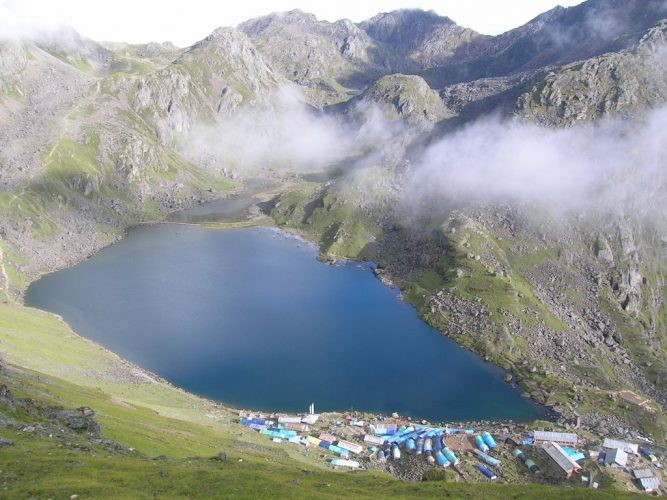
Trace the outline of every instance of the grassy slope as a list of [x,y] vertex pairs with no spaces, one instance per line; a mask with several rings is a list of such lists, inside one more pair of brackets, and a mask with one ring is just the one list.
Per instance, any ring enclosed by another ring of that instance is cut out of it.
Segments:
[[278,225],[296,230],[317,241],[322,252],[330,257],[368,259],[374,259],[373,243],[380,231],[376,224],[360,210],[354,202],[342,202],[335,193],[320,191],[317,183],[305,182],[274,199],[271,215]]
[[526,498],[560,499],[565,498],[620,498],[625,495],[586,490],[571,490],[564,492],[561,488],[524,485],[503,485],[430,482],[418,484],[403,483],[377,474],[350,474],[331,472],[313,472],[293,467],[247,460],[218,462],[208,459],[156,461],[131,458],[119,459],[100,456],[82,456],[78,453],[72,457],[48,456],[50,448],[40,443],[33,443],[30,447],[31,454],[10,453],[12,464],[5,468],[2,476],[7,484],[5,493],[15,497],[34,497],[51,496],[65,498],[74,493],[82,497],[145,498],[163,497],[248,498],[313,498],[317,497],[338,498],[343,497],[366,498],[390,497],[404,498],[445,496],[454,498],[479,497],[491,499]]

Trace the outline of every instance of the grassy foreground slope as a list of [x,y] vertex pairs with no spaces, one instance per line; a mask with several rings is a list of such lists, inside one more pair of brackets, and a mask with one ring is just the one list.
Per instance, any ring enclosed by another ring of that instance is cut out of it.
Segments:
[[[3,367],[0,377],[0,446],[0,494],[5,497],[116,497],[193,496],[276,497],[352,496],[359,497],[396,496],[400,497],[448,495],[453,497],[482,496],[486,498],[563,498],[565,489],[533,485],[500,485],[441,482],[405,483],[378,472],[344,473],[329,470],[315,460],[318,451],[286,446],[278,446],[232,422],[233,413],[223,407],[184,392],[142,371],[99,346],[78,336],[55,315],[12,304],[0,304],[0,345]],[[90,429],[72,430],[59,416],[62,409],[92,407],[101,430]],[[574,498],[590,496],[589,490],[567,491]],[[595,492],[601,498],[616,496],[613,492]],[[215,458],[222,450],[226,454],[223,460]]]

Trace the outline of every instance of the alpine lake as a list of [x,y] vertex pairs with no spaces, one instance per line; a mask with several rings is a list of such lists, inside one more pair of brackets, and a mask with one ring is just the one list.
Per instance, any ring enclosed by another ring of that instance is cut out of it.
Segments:
[[187,391],[240,408],[283,411],[305,411],[312,402],[318,411],[362,410],[387,414],[393,412],[434,421],[493,420],[501,419],[528,420],[545,416],[545,410],[520,395],[520,390],[504,382],[504,371],[453,343],[421,320],[411,306],[400,299],[398,291],[382,284],[373,274],[371,263],[346,262],[330,265],[317,260],[317,248],[273,227],[214,229],[191,224],[196,222],[233,220],[242,215],[254,199],[241,197],[210,203],[170,216],[170,222],[131,228],[124,239],[74,267],[42,277],[28,288],[26,304],[61,315],[77,332]]

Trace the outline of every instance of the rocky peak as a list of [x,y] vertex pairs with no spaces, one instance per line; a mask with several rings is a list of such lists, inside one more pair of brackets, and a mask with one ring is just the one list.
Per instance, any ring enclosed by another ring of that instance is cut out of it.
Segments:
[[267,82],[275,82],[279,79],[258,52],[252,42],[245,33],[235,28],[221,27],[212,32],[208,37],[192,46],[175,63],[188,63],[198,65],[207,64],[219,77],[231,69],[239,72],[234,76],[249,83],[253,89],[257,89]]
[[524,31],[535,31],[552,22],[560,17],[566,10],[566,8],[559,5],[551,9],[540,14],[521,27]]
[[342,19],[333,23],[333,26],[347,33],[365,33],[354,23],[348,19]]
[[229,46],[235,43],[242,43],[246,41],[247,37],[242,31],[229,27],[219,27],[202,40],[193,45],[190,50],[191,50],[213,44]]
[[316,24],[320,22],[314,14],[307,13],[299,9],[295,9],[282,13],[277,14],[277,17],[282,19],[283,23],[291,23]]
[[472,30],[460,26],[448,17],[439,16],[434,11],[412,10],[400,10],[380,14],[358,25],[374,40],[387,46],[388,50],[398,56],[392,68],[411,73],[468,58],[477,53],[476,42],[485,37]]
[[255,18],[239,24],[238,29],[244,32],[250,36],[257,36],[273,28],[281,26],[297,26],[313,28],[322,23],[330,24],[323,21],[318,21],[315,15],[296,9],[289,11],[273,13],[268,15]]
[[318,20],[314,15],[306,14],[301,11],[291,11],[257,18],[239,25],[239,29],[246,33],[269,63],[289,79],[305,87],[312,103],[318,106],[332,101],[336,102],[348,97],[346,93],[340,91],[344,88],[357,88],[367,85],[371,79],[385,72],[383,61],[391,56],[361,29],[349,20],[341,20],[333,23]]
[[381,13],[358,25],[367,32],[374,39],[384,43],[393,44],[404,44],[407,39],[413,39],[421,34],[425,33],[432,30],[438,26],[456,26],[456,23],[447,17],[441,17],[433,11],[425,11],[418,9],[403,9],[385,13]]
[[349,19],[338,20],[332,23],[324,20],[318,20],[315,15],[296,9],[288,12],[276,13],[250,20],[239,25],[238,29],[247,34],[252,40],[263,36],[270,36],[279,32],[284,33],[285,31],[313,35],[320,35],[332,37],[337,42],[345,37],[356,36],[365,39],[370,42],[369,36]]
[[33,37],[33,43],[46,52],[59,59],[80,69],[88,69],[95,73],[102,73],[106,71],[112,60],[112,52],[99,43],[84,37],[70,27],[65,26],[58,29],[41,32]]
[[589,0],[578,5],[567,8],[558,7],[542,14],[524,25],[497,36],[476,40],[475,57],[463,61],[454,59],[448,62],[449,66],[438,68],[437,77],[428,77],[431,86],[438,86],[489,77],[507,76],[532,71],[552,65],[562,65],[633,47],[645,32],[667,16],[667,3],[661,0]]
[[133,102],[136,111],[142,111],[150,115],[157,129],[159,138],[163,144],[171,144],[176,134],[187,132],[195,121],[205,117],[209,119],[215,115],[231,113],[242,105],[250,105],[267,96],[271,90],[285,82],[266,62],[247,36],[236,28],[217,28],[207,37],[184,51],[174,62],[139,81]]

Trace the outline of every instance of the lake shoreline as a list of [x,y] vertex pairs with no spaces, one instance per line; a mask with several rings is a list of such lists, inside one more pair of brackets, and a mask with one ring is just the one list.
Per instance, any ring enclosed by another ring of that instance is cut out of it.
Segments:
[[[335,264],[336,260],[320,259],[321,255],[317,244],[307,238],[307,236],[294,231],[276,226],[268,216],[260,216],[261,224],[257,224],[257,217],[247,216],[244,220],[233,223],[235,224],[247,223],[251,225],[260,225],[268,227],[290,238],[294,238],[315,250],[318,258],[328,264]],[[228,229],[233,226],[217,223],[210,224],[205,222],[187,223],[165,220],[138,224],[128,228],[119,239],[110,246],[114,245],[126,238],[128,234],[138,227],[149,225],[176,224],[190,225],[213,229]],[[151,377],[157,379],[179,389],[197,396],[229,411],[236,411],[237,406],[228,404],[223,401],[201,395],[194,391],[180,388],[179,384],[174,384],[152,371],[142,367],[135,363],[131,363]],[[546,410],[538,417],[543,420],[555,421],[558,415],[545,406],[530,402],[535,406]],[[245,196],[243,191],[237,192],[232,195],[218,200],[214,200],[213,203]],[[529,422],[535,419],[500,419],[506,422]],[[347,262],[364,262],[350,259],[338,259]],[[398,289],[378,279],[385,286],[398,290]],[[252,198],[258,195],[264,193],[253,193]],[[96,341],[83,337],[84,338],[99,345]],[[90,256],[86,260],[92,259],[97,253]],[[502,370],[501,368],[494,365],[495,369]],[[407,304],[413,311],[414,306]],[[458,346],[467,351],[472,352],[462,347]],[[419,321],[424,323],[420,317]],[[106,349],[110,352],[114,350]],[[209,204],[205,203],[200,206]]]
[[[317,247],[277,228],[258,228],[218,232],[192,226],[160,224],[129,232],[127,240],[77,268],[46,279],[30,289],[28,304],[63,314],[78,332],[184,389],[231,406],[294,411],[312,397],[327,412],[350,408],[384,412],[396,411],[435,421],[463,420],[484,418],[526,420],[545,416],[535,404],[519,397],[519,392],[502,382],[504,372],[446,338],[420,320],[412,308],[371,274],[368,267],[350,261],[335,267],[316,261]],[[373,384],[376,361],[398,349],[411,353],[405,367],[385,373],[382,385]],[[293,286],[287,276],[299,276],[298,288],[282,297],[273,295],[273,285]],[[296,365],[278,355],[283,345],[299,346]],[[262,378],[269,366],[284,375],[271,386]],[[231,253],[218,256],[217,241],[238,249],[241,262]],[[243,314],[225,314],[228,299],[243,304]],[[170,340],[156,352],[151,346],[161,334]],[[310,372],[322,374],[305,385],[301,374]],[[267,367],[255,366],[255,358],[269,354]],[[193,369],[173,370],[174,362],[185,367],[195,362]],[[244,361],[237,363],[234,351],[240,347]],[[238,388],[219,383],[224,380],[239,381]],[[371,356],[358,357],[365,348],[375,350]],[[277,316],[266,325],[262,323],[266,314]],[[322,362],[333,364],[326,369],[315,360],[324,355]],[[263,333],[266,327],[276,329],[269,338]],[[439,383],[444,382],[440,394],[431,393]],[[434,363],[426,372],[421,368],[425,362]],[[239,394],[249,394],[243,387],[253,387],[250,398]],[[188,297],[216,297],[213,301]],[[414,330],[415,337],[406,337],[406,332]],[[346,392],[354,385],[356,396]],[[205,272],[205,283],[196,277]],[[468,392],[467,383],[478,389]],[[142,279],[143,275],[163,278]],[[354,296],[367,297],[359,302]],[[224,356],[233,356],[226,364]]]

